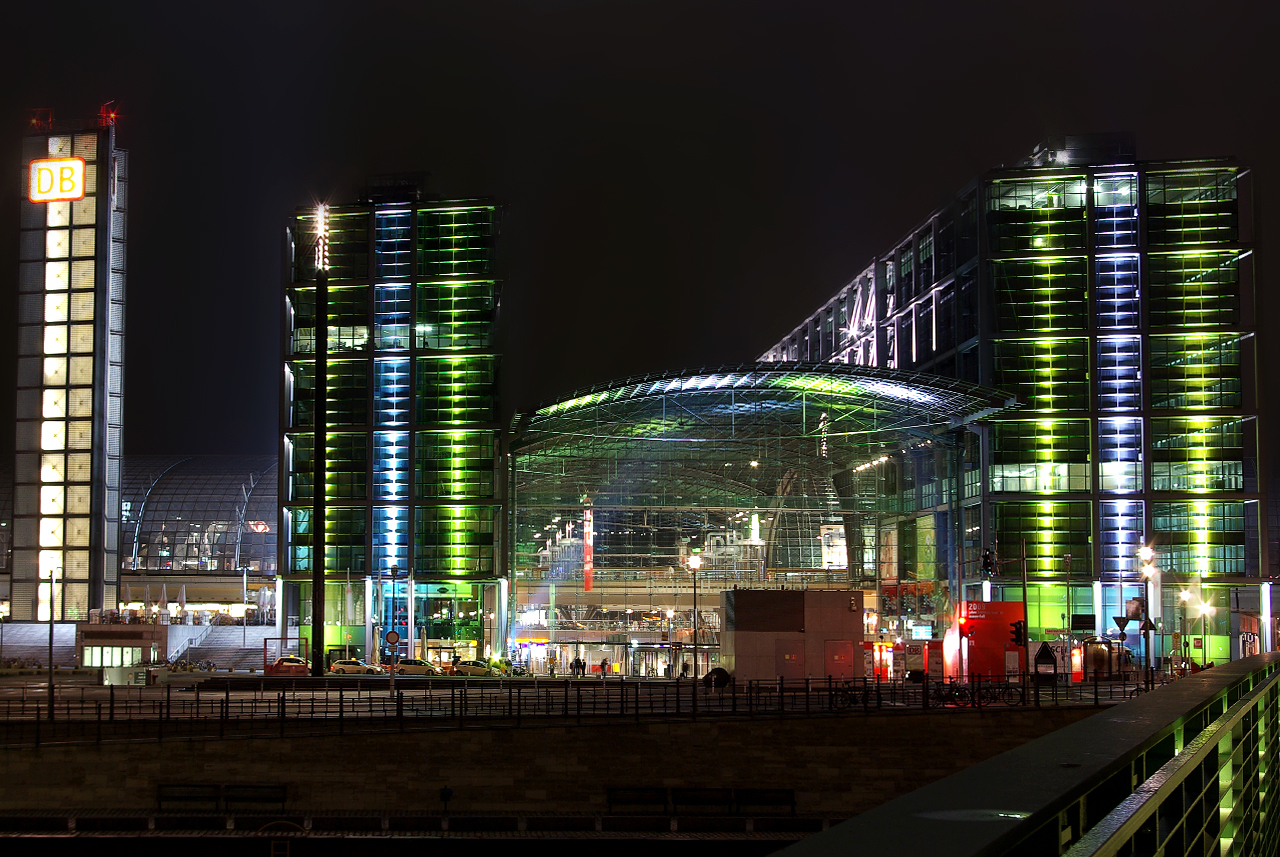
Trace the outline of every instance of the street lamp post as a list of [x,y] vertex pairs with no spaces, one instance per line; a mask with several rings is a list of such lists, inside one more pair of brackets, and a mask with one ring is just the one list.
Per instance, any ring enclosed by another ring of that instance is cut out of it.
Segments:
[[666,614],[668,625],[668,677],[674,677],[676,672],[674,662],[675,642],[674,638],[673,621],[675,613],[674,609],[667,609]]
[[699,624],[697,578],[697,573],[702,563],[701,555],[697,554],[692,554],[687,562],[692,574],[693,590],[693,665],[694,679],[698,674],[699,670],[698,651],[698,636]]
[[1156,570],[1152,563],[1155,553],[1151,547],[1144,545],[1139,552],[1139,557],[1143,564],[1141,570],[1144,589],[1144,620],[1141,627],[1144,643],[1144,663],[1146,674],[1145,684],[1149,691],[1154,685],[1151,670],[1152,666],[1151,651],[1151,630],[1153,626],[1151,620],[1151,612],[1150,589],[1151,579]]
[[54,683],[54,665],[53,660],[55,621],[55,604],[56,582],[57,573],[62,571],[61,567],[51,570],[50,574],[49,595],[49,624],[48,647],[48,718],[51,722],[54,718],[54,704],[55,700]]

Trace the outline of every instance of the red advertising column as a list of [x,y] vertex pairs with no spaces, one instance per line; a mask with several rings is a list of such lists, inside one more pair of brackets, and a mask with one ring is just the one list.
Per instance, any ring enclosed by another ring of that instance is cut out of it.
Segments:
[[1022,602],[992,602],[970,601],[967,605],[967,625],[970,630],[968,640],[968,670],[970,675],[981,675],[984,680],[1001,679],[1009,675],[1018,675],[1025,669],[1023,648],[1014,642],[1013,627],[1015,622],[1025,620],[1024,608]]
[[584,513],[583,554],[583,573],[584,591],[591,591],[593,587],[593,539],[594,535],[593,520],[593,512],[591,508],[585,508]]

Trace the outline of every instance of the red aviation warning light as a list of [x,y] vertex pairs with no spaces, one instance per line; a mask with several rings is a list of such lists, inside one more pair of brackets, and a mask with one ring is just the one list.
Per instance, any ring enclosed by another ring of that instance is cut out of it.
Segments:
[[79,200],[85,196],[85,161],[81,157],[53,159],[41,159],[30,161],[28,198],[32,203],[56,201]]

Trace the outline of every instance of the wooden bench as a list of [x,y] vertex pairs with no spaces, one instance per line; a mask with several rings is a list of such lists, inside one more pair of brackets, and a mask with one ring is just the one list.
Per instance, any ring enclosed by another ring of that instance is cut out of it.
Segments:
[[215,811],[219,808],[222,786],[215,784],[204,784],[185,783],[181,784],[161,784],[157,786],[157,810],[163,810],[166,803],[201,804]]
[[624,788],[606,788],[606,798],[609,814],[614,813],[614,806],[649,807],[661,807],[662,812],[666,813],[668,805],[667,789],[663,787],[628,787]]
[[789,808],[791,816],[796,814],[795,789],[746,788],[733,790],[733,797],[734,805],[739,813],[745,813],[747,808]]
[[673,812],[678,814],[682,808],[719,808],[727,812],[732,812],[734,804],[734,790],[727,788],[671,788],[671,803]]

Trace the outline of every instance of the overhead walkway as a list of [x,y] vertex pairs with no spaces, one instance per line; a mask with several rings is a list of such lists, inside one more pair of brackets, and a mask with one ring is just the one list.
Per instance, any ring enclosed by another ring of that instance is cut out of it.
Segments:
[[945,854],[951,857],[1151,855],[1166,857],[1273,857],[1280,852],[1280,789],[1276,785],[1280,755],[1280,653],[1269,653],[1226,664],[1162,687],[899,798],[781,852],[791,857],[812,857],[899,854]]

